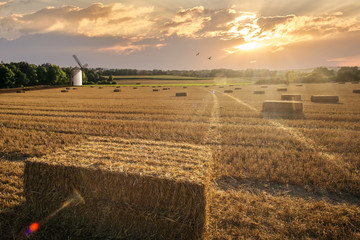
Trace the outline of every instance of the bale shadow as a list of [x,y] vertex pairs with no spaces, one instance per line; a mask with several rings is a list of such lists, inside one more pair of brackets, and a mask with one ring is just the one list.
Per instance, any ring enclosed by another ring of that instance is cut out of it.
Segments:
[[296,113],[278,112],[269,112],[263,111],[261,112],[260,113],[260,117],[264,119],[297,119],[301,119],[305,120],[306,118],[304,114],[305,113]]
[[331,192],[325,191],[309,186],[304,186],[288,184],[281,183],[268,181],[264,181],[253,179],[242,179],[237,177],[231,176],[221,176],[215,180],[215,185],[220,189],[225,191],[227,190],[231,190],[249,192],[257,195],[265,193],[277,197],[285,196],[289,196],[295,198],[301,198],[305,200],[311,200],[324,201],[333,204],[349,204],[353,205],[360,206],[360,197],[348,193],[336,192]]

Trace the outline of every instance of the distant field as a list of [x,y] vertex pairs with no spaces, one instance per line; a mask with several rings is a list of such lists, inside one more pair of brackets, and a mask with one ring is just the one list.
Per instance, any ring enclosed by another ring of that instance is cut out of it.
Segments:
[[136,75],[129,75],[127,76],[113,76],[114,81],[115,80],[132,79],[141,79],[160,80],[212,80],[212,78],[191,77],[183,76],[165,75],[147,75],[149,76],[143,75],[144,76]]
[[[360,239],[360,94],[353,94],[353,89],[360,89],[360,84],[305,84],[299,87],[294,85],[284,86],[270,85],[263,89],[260,85],[244,84],[238,79],[196,80],[176,86],[166,79],[162,80],[155,80],[118,80],[133,87],[120,86],[121,92],[114,92],[114,85],[101,88],[84,86],[62,94],[59,89],[49,89],[19,93],[4,93],[0,96],[0,236],[7,239],[16,239],[33,219],[24,209],[23,180],[24,159],[31,157],[46,156],[62,149],[83,144],[93,148],[88,152],[77,152],[79,156],[91,154],[115,156],[114,143],[109,144],[110,150],[104,145],[99,149],[86,143],[95,137],[160,141],[163,145],[189,144],[202,146],[210,151],[207,174],[210,178],[208,206],[208,228],[204,239]],[[287,87],[286,93],[296,93],[301,95],[304,111],[302,117],[268,118],[261,115],[263,100],[280,100],[281,92],[277,91],[277,87]],[[68,226],[62,222],[56,222],[56,215],[49,226],[39,230],[39,238],[78,238],[89,233],[80,228]],[[310,96],[315,95],[338,95],[341,103],[333,104],[310,102]],[[157,159],[150,159],[149,166],[160,168]],[[171,86],[169,91],[159,87],[156,93],[151,86]],[[175,97],[175,92],[187,92],[188,97]],[[265,90],[265,94],[252,94],[256,90]],[[191,170],[185,170],[184,177],[191,176]],[[108,233],[107,238],[122,238]],[[143,87],[133,88],[138,82]],[[225,94],[224,90],[234,90]]]

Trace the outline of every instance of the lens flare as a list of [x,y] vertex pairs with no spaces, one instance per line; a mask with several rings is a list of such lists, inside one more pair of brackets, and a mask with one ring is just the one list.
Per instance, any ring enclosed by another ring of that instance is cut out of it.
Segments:
[[35,222],[36,223],[32,223],[26,231],[26,233],[27,235],[33,233],[38,230],[39,226],[39,224]]

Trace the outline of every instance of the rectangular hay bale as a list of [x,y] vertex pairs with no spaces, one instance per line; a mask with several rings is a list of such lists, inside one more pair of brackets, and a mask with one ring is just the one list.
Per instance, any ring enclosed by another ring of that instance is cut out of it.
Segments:
[[287,88],[277,88],[277,91],[287,91]]
[[312,95],[311,98],[311,102],[328,103],[338,103],[339,101],[339,97],[334,95]]
[[224,93],[233,93],[233,91],[231,90],[224,90]]
[[60,222],[72,224],[86,226],[85,232],[91,232],[98,237],[100,233],[112,232],[119,236],[134,239],[197,239],[202,238],[206,225],[206,174],[207,160],[210,156],[206,147],[185,144],[140,140],[129,140],[117,138],[110,138],[90,137],[90,141],[79,146],[70,147],[53,154],[39,158],[35,158],[26,161],[24,173],[24,191],[27,205],[33,210],[33,216],[43,216],[58,208],[72,192],[76,189],[84,199],[84,204],[65,209],[58,217]]
[[281,101],[271,100],[267,100],[263,102],[263,112],[276,112],[295,113],[302,113],[303,111],[303,104],[302,102],[294,101]]
[[281,100],[296,101],[301,101],[301,95],[297,94],[282,94],[281,96]]
[[360,93],[360,89],[358,90],[353,90],[353,93]]
[[177,92],[175,96],[177,97],[182,96],[187,96],[187,92]]
[[265,94],[265,91],[261,90],[256,90],[258,91],[254,91],[253,94]]

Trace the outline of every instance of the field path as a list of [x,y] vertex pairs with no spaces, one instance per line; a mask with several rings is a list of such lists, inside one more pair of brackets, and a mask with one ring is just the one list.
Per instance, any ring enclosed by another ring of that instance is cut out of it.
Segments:
[[210,91],[209,92],[211,93],[213,100],[213,105],[211,113],[210,124],[210,126],[208,132],[206,133],[205,140],[205,144],[214,145],[219,145],[220,141],[219,130],[220,124],[221,126],[220,119],[219,106],[219,102],[217,97],[216,94]]
[[[302,143],[305,147],[315,152],[329,161],[339,168],[343,168],[344,162],[340,160],[341,158],[338,154],[330,152],[326,149],[326,147],[319,144],[312,140],[313,139],[308,138],[294,128],[288,127],[274,119],[268,119],[270,123],[271,124],[276,127],[283,130],[289,134],[298,141]],[[220,92],[215,90],[215,91],[223,94],[239,103],[253,111],[260,113],[260,110],[257,109],[237,98],[229,94]]]

